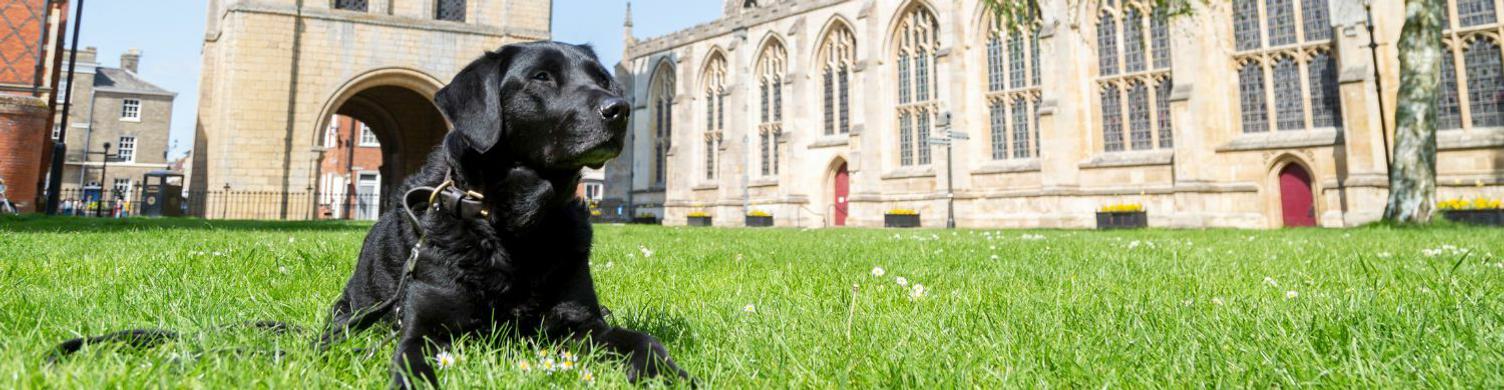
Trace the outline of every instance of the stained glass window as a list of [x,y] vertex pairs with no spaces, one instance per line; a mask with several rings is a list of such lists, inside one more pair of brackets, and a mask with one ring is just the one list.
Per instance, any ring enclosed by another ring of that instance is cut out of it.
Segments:
[[1129,8],[1123,18],[1123,51],[1125,59],[1126,71],[1130,73],[1144,71],[1146,67],[1145,58],[1145,44],[1141,18],[1136,8]]
[[1155,69],[1168,69],[1171,65],[1171,45],[1169,37],[1169,33],[1168,18],[1163,11],[1155,11],[1151,20],[1151,31],[1153,47],[1153,65]]
[[1460,27],[1468,27],[1496,23],[1496,18],[1494,4],[1494,0],[1456,0],[1458,19]]
[[1305,114],[1304,101],[1301,90],[1301,79],[1298,64],[1295,60],[1285,57],[1277,60],[1273,67],[1274,96],[1276,108],[1277,128],[1281,130],[1300,130],[1305,128]]
[[917,114],[917,133],[916,135],[918,147],[917,153],[919,165],[928,165],[931,161],[931,151],[929,146],[930,128],[930,121],[931,113],[925,109],[920,109]]
[[1464,54],[1467,69],[1467,86],[1472,123],[1473,127],[1493,127],[1504,126],[1504,88],[1504,79],[1501,75],[1500,48],[1489,39],[1477,39]]
[[1022,34],[1015,32],[1010,36],[1008,43],[1009,88],[1024,88],[1028,82],[1025,61],[1025,49]]
[[436,20],[457,21],[463,22],[465,20],[466,10],[465,11],[466,4],[465,0],[438,0],[436,7]]
[[1150,114],[1148,88],[1141,82],[1134,82],[1128,90],[1129,126],[1132,150],[1145,150],[1153,147]]
[[1258,6],[1258,0],[1234,0],[1234,26],[1236,46],[1239,51],[1243,51],[1257,49],[1263,46],[1260,25]]
[[1104,150],[1109,151],[1123,151],[1123,127],[1121,105],[1121,98],[1117,87],[1112,84],[1105,85],[1101,94],[1101,105],[1103,121]]
[[826,135],[834,134],[835,130],[834,111],[834,96],[833,73],[830,68],[826,68],[823,73],[823,78],[824,86],[823,90],[824,116],[824,127]]
[[1169,148],[1173,147],[1173,122],[1170,107],[1170,99],[1173,89],[1173,80],[1167,79],[1161,82],[1156,88],[1155,93],[1157,123],[1159,136],[1159,148]]
[[1327,0],[1302,0],[1302,15],[1305,40],[1310,41],[1318,41],[1327,40],[1331,38],[1333,30],[1330,19]]
[[1462,128],[1461,109],[1458,92],[1457,77],[1451,49],[1446,47],[1441,63],[1441,90],[1438,96],[1438,129],[1445,130]]
[[1118,73],[1117,27],[1117,23],[1115,17],[1109,12],[1104,10],[1099,17],[1100,21],[1097,30],[1097,39],[1100,73],[1103,75],[1114,75]]
[[1012,102],[1012,120],[1013,134],[1012,145],[1014,158],[1026,158],[1030,157],[1030,133],[1028,105],[1025,101],[1020,100]]
[[1341,108],[1339,102],[1339,93],[1337,80],[1335,59],[1325,52],[1318,52],[1311,57],[1308,64],[1308,78],[1310,82],[1310,105],[1314,127],[1341,127]]
[[900,140],[900,164],[906,166],[913,165],[913,139],[911,113],[904,112],[899,114]]
[[1243,133],[1256,133],[1268,131],[1268,118],[1266,102],[1264,72],[1259,63],[1247,63],[1239,72],[1240,104]]
[[987,47],[988,69],[988,87],[989,91],[998,91],[1004,89],[1004,64],[1002,56],[1002,40],[994,35],[988,39]]
[[1265,6],[1266,20],[1270,46],[1280,46],[1295,43],[1297,38],[1295,25],[1296,25],[1293,0],[1266,0]]
[[997,160],[1006,159],[1008,155],[1007,148],[1005,117],[1005,105],[1000,101],[993,101],[989,106],[990,116],[991,144],[992,148],[991,153],[992,159]]

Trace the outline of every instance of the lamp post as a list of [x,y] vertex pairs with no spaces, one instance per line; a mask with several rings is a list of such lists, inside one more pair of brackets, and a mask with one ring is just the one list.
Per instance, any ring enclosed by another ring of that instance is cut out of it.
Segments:
[[947,178],[946,185],[947,216],[946,227],[952,229],[956,227],[954,211],[953,172],[953,156],[952,141],[957,140],[967,140],[970,136],[962,132],[951,131],[951,112],[942,110],[936,122],[937,128],[943,136],[935,137],[930,137],[926,140],[931,144],[945,145],[947,158],[946,171]]
[[60,205],[60,193],[67,148],[65,143],[67,134],[71,103],[71,92],[74,80],[82,12],[85,0],[78,0],[74,6],[75,14],[72,21],[73,25],[72,45],[69,50],[69,54],[67,74],[67,91],[53,91],[54,95],[62,92],[64,97],[62,112],[60,118],[58,139],[53,143],[52,160],[50,161],[48,187],[46,191],[46,214],[51,215],[56,215]]
[[1363,0],[1366,16],[1366,26],[1370,39],[1369,45],[1374,72],[1377,100],[1379,111],[1381,130],[1381,138],[1383,143],[1386,162],[1386,173],[1392,168],[1392,153],[1389,140],[1389,133],[1384,106],[1384,91],[1382,85],[1382,75],[1379,66],[1378,44],[1374,26],[1372,7],[1373,0]]
[[103,144],[103,151],[96,154],[102,154],[102,162],[100,180],[100,196],[96,203],[96,217],[102,217],[104,216],[102,212],[107,193],[105,189],[108,181],[107,170],[109,161],[111,157],[108,150],[111,148],[111,144],[107,142]]

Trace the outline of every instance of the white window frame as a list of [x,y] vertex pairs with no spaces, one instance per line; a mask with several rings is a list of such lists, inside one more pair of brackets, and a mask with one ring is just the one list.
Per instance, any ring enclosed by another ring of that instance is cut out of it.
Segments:
[[70,84],[69,84],[67,79],[58,80],[58,86],[56,91],[54,91],[55,99],[56,102],[61,103],[65,102],[65,98],[67,93],[68,93]]
[[331,117],[324,136],[323,145],[325,149],[331,149],[338,146],[339,121],[338,117]]
[[131,199],[132,185],[132,180],[129,178],[114,178],[112,181],[111,191],[108,195],[113,196],[118,189],[121,199],[129,200]]
[[118,139],[117,154],[120,158],[121,162],[130,163],[135,162],[135,158],[137,145],[137,138],[134,136],[122,136]]
[[121,102],[121,115],[120,120],[123,121],[139,122],[141,119],[141,113],[142,103],[140,99],[132,98],[124,98]]
[[365,123],[360,123],[360,137],[358,142],[358,146],[363,147],[381,147],[379,140],[369,127]]
[[61,137],[62,133],[62,127],[61,123],[55,123],[50,135],[50,139],[56,141]]

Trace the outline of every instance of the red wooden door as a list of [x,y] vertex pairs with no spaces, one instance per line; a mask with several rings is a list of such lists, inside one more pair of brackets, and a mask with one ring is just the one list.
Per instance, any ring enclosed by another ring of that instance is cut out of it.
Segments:
[[835,174],[834,181],[834,213],[833,220],[835,226],[845,226],[846,220],[848,215],[849,179],[849,174],[846,164],[843,163],[838,169]]
[[1298,165],[1290,164],[1281,171],[1279,178],[1283,220],[1286,227],[1308,227],[1316,225],[1313,194],[1310,174]]

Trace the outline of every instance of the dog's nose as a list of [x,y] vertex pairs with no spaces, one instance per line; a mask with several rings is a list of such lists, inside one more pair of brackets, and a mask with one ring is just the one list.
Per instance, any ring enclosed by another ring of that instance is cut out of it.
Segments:
[[603,119],[609,121],[625,120],[630,114],[630,109],[628,104],[623,98],[612,97],[604,100],[599,107],[599,111]]

